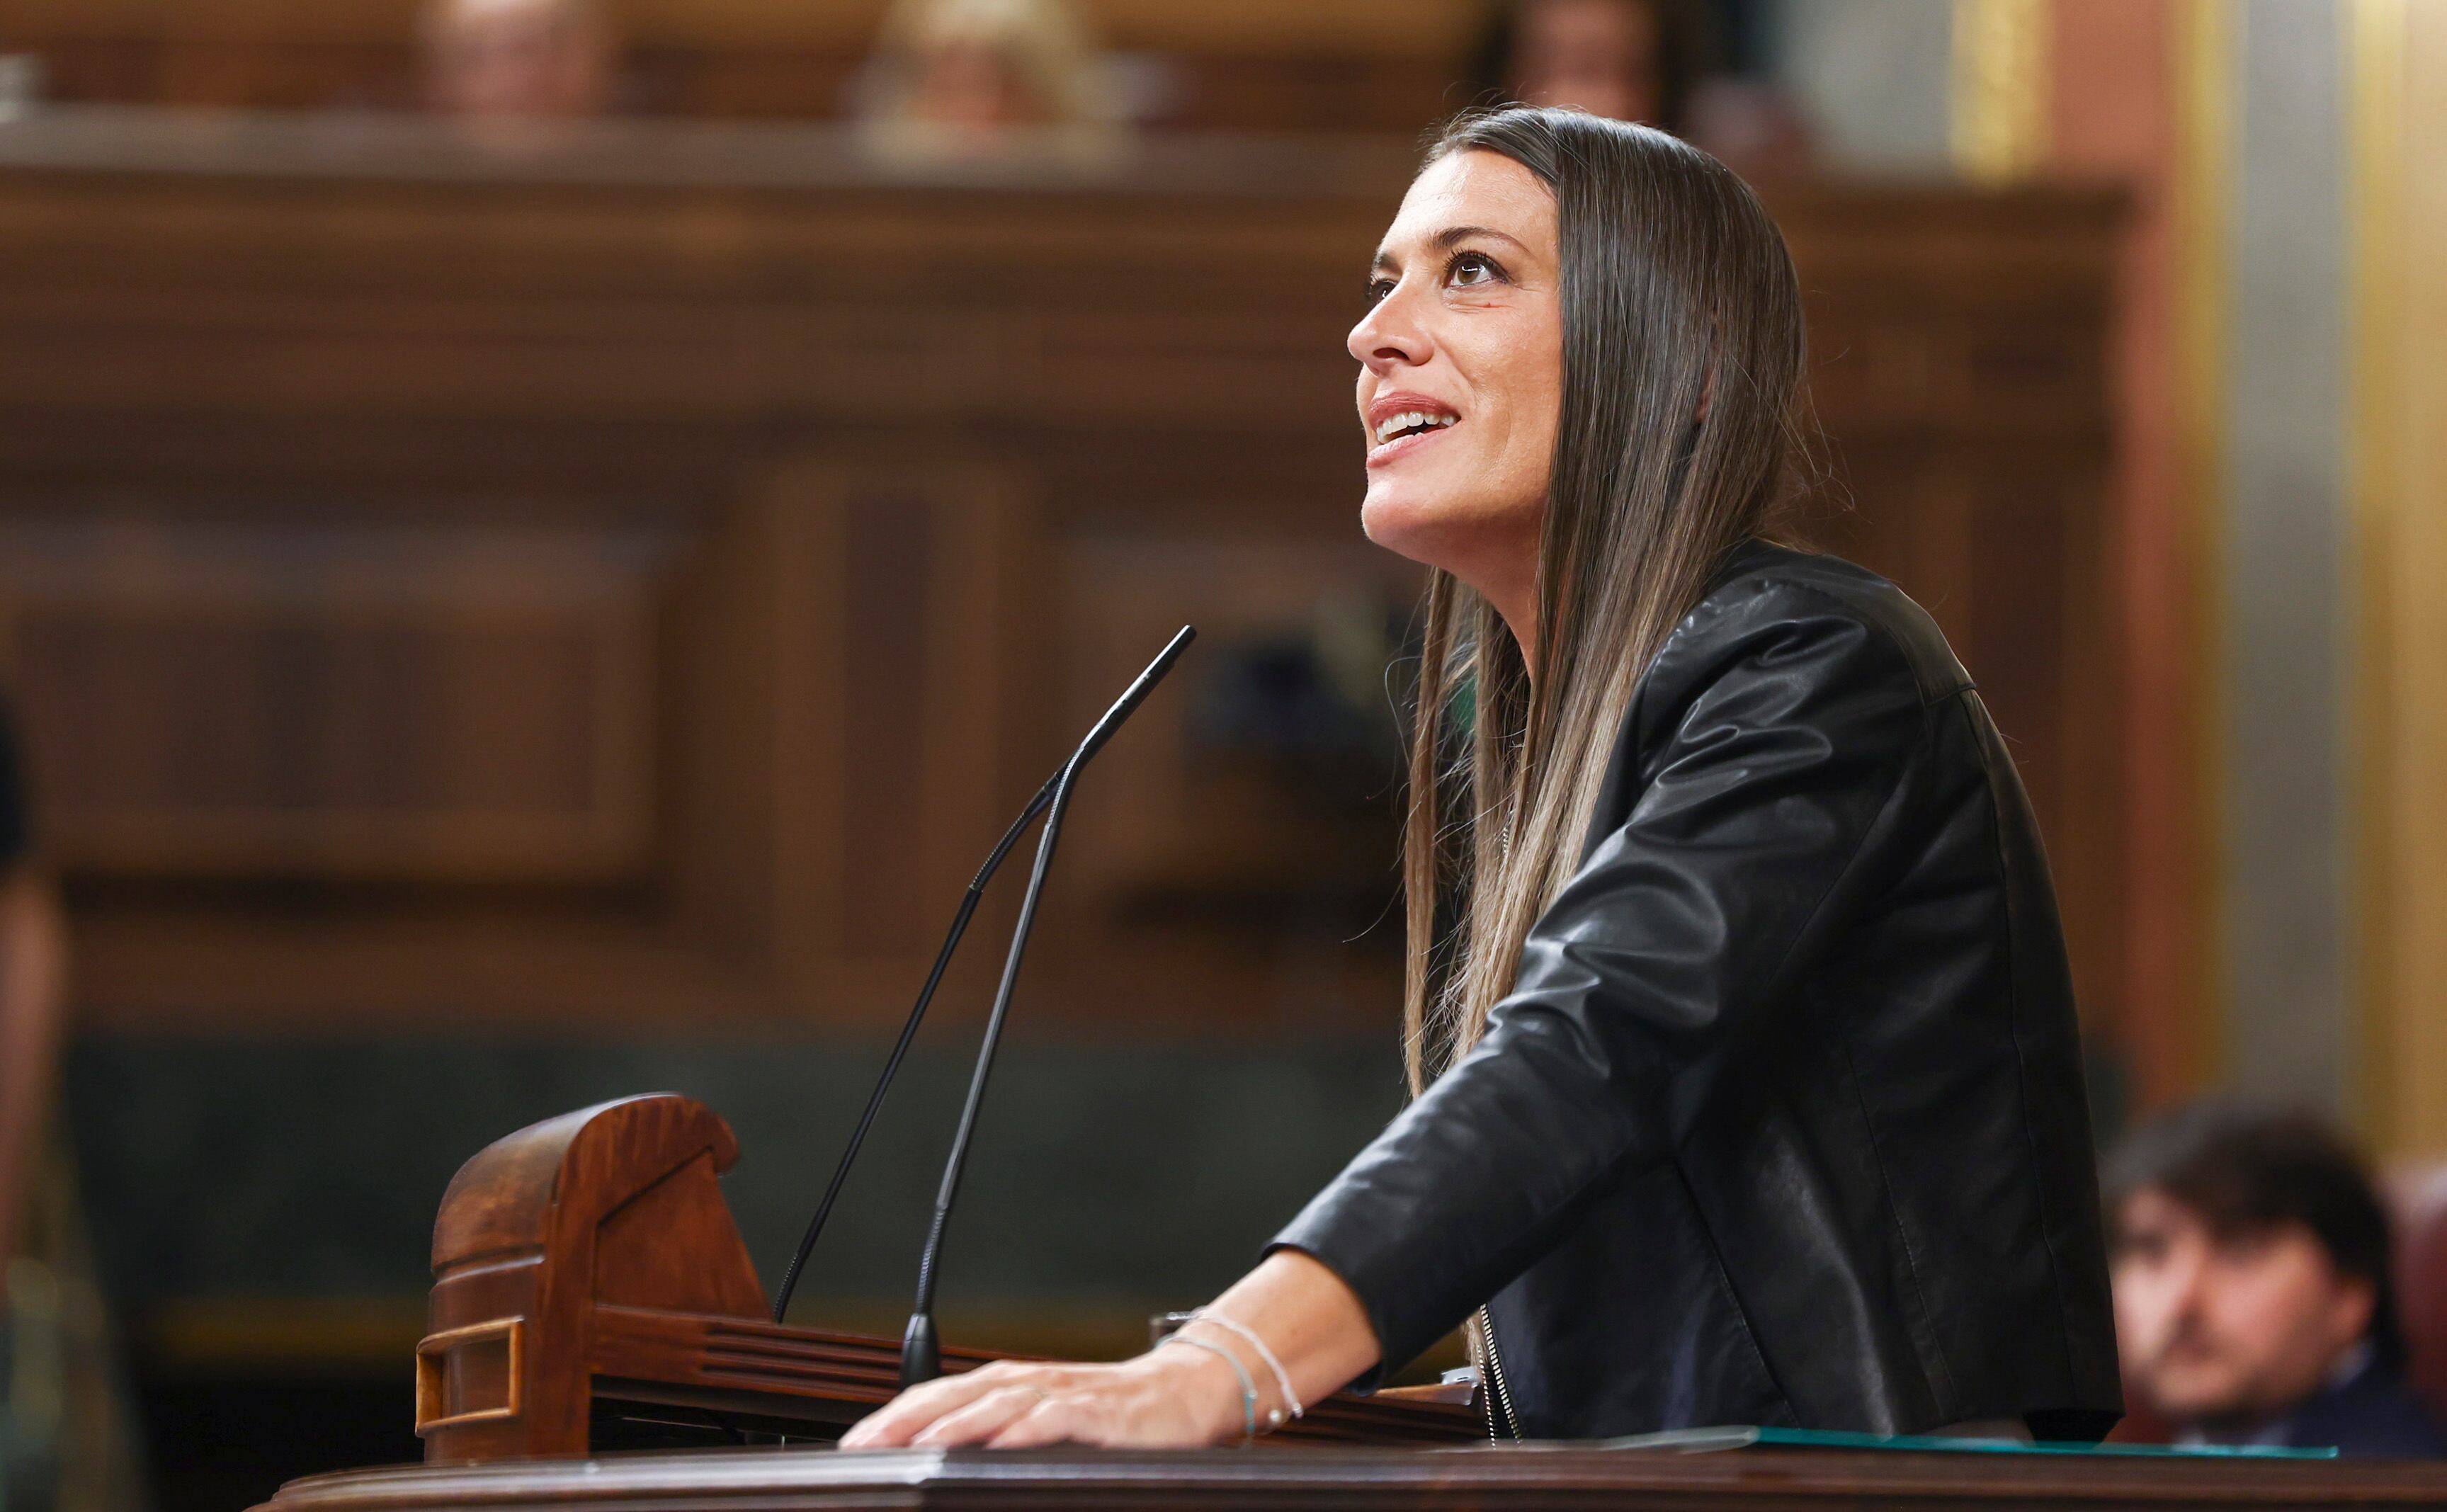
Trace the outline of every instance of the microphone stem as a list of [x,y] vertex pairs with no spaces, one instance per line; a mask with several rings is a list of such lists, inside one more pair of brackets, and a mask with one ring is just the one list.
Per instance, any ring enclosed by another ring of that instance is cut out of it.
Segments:
[[1060,774],[1046,817],[1033,868],[940,1187],[920,1262],[909,1342],[923,1344],[920,1349],[903,1348],[902,1377],[904,1388],[939,1374],[939,1360],[933,1358],[934,1331],[932,1320],[939,1259],[998,1044],[1077,773],[1092,750],[1086,747]]
[[780,1284],[772,1309],[773,1322],[783,1323],[794,1290],[901,1067],[987,885],[1032,822],[1051,803],[1064,773],[1058,772],[1041,786],[986,860],[965,892],[950,928],[817,1209]]

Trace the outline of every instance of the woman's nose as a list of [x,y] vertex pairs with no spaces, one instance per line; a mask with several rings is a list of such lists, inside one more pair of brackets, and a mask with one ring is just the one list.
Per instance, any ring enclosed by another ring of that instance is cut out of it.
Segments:
[[1355,359],[1381,376],[1397,367],[1424,365],[1432,348],[1423,329],[1409,314],[1408,303],[1399,288],[1374,305],[1351,331],[1346,346]]

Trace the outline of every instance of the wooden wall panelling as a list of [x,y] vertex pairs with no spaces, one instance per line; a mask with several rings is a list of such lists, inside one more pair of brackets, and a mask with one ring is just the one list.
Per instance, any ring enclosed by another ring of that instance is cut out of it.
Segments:
[[[99,682],[71,660],[46,669],[19,638],[40,829],[67,871],[80,948],[81,997],[98,1022],[320,1020],[335,1012],[414,1023],[747,1010],[754,990],[675,927],[677,822],[705,817],[673,798],[701,778],[691,753],[672,741],[673,714],[707,666],[682,594],[705,544],[673,519],[496,524],[441,508],[404,524],[384,511],[328,508],[314,520],[265,506],[234,522],[175,500],[133,539],[157,542],[149,569],[106,574],[115,600],[97,597],[79,575],[20,550],[9,561],[37,595],[68,596],[119,653]],[[93,746],[89,767],[159,784],[154,765],[183,774],[199,751],[220,751],[246,794],[270,793],[270,812],[134,812],[102,833],[145,841],[96,854],[77,801],[91,782],[45,780],[80,739]],[[531,768],[607,796],[537,822],[483,803]],[[185,652],[151,628],[190,622],[187,605],[237,587],[238,633],[206,633]],[[425,803],[366,817],[355,794],[371,773]],[[564,653],[537,655],[496,631],[503,624]],[[2,528],[16,542],[48,529],[18,520]],[[200,654],[204,675],[184,691],[174,681]],[[199,572],[237,541],[237,567]],[[79,712],[100,701],[107,721]]]
[[2121,898],[2115,884],[2121,852],[2114,717],[2118,673],[2099,509],[2105,461],[2102,449],[2030,444],[1989,450],[1874,444],[1845,448],[1843,476],[1862,501],[1848,514],[1819,522],[1820,539],[1906,585],[1939,622],[1975,679],[2007,743],[2040,821],[2065,921],[2080,1003],[2093,1030],[2112,1036],[2124,1007],[2120,1000]]
[[1976,678],[2030,791],[2049,850],[2086,1024],[2108,1044],[2121,1031],[2124,962],[2119,728],[2120,643],[2105,481],[2111,450],[2105,338],[2117,202],[2103,195],[2074,205],[2021,192],[1982,198],[1979,210],[1926,235],[1902,235],[1860,217],[1877,197],[1831,203],[1822,188],[1777,200],[1810,297],[1815,399],[1831,444],[1835,490],[1810,517],[1812,535],[1899,581],[1933,614]]
[[[1037,986],[1029,1011],[1110,1027],[1159,1013],[1169,1023],[1243,1035],[1381,1031],[1398,1001],[1394,763],[1362,753],[1301,750],[1300,727],[1317,722],[1318,675],[1362,683],[1334,718],[1380,713],[1392,737],[1384,667],[1419,584],[1418,569],[1358,539],[1348,506],[1309,522],[1188,532],[1156,500],[1139,529],[1085,528],[1056,541],[1060,633],[1051,690],[1068,727],[1085,726],[1183,622],[1201,634],[1173,675],[1099,758],[1077,798],[1037,948],[1059,987]],[[1322,667],[1342,639],[1350,667]]]
[[[149,196],[106,183],[33,181],[0,207],[10,277],[0,291],[15,362],[0,373],[0,402],[69,419],[103,408],[144,408],[148,424],[197,412],[244,419],[402,416],[435,422],[653,424],[675,432],[775,416],[913,426],[980,415],[1095,421],[1187,416],[1219,405],[1299,430],[1344,424],[1348,395],[1338,339],[1357,296],[1339,274],[1378,230],[1374,207],[1292,205],[1271,219],[1175,205],[1134,218],[1110,198],[994,196],[925,201],[844,195],[829,215],[815,203],[561,191],[539,203],[481,184],[452,194],[339,186],[313,194],[170,181]],[[1220,287],[1267,258],[1301,272],[1262,320],[1250,318],[1255,290]],[[1189,398],[1221,366],[1233,391],[1212,403]]]
[[[787,790],[779,784],[783,756],[777,731],[780,624],[791,587],[776,534],[779,513],[753,479],[710,505],[676,575],[664,633],[670,676],[658,733],[673,779],[667,786],[666,906],[675,930],[711,969],[752,985],[765,980],[780,941],[777,843],[787,807],[838,781],[812,752]],[[811,574],[802,594],[822,585]]]
[[1065,545],[1064,705],[1073,722],[1090,721],[1110,695],[1184,621],[1197,624],[1202,637],[1162,699],[1153,700],[1098,765],[1096,803],[1082,808],[1068,854],[1078,882],[1120,901],[1155,897],[1226,902],[1300,877],[1318,888],[1390,886],[1395,794],[1353,792],[1283,821],[1282,806],[1309,797],[1240,762],[1204,751],[1198,725],[1224,678],[1265,652],[1313,652],[1337,633],[1361,636],[1377,647],[1365,712],[1389,714],[1394,694],[1384,687],[1387,621],[1406,618],[1423,579],[1419,569],[1357,539],[1268,537],[1231,539],[1152,535],[1077,537]]
[[[1014,803],[1003,757],[1015,566],[1029,559],[1019,489],[995,468],[969,464],[881,468],[816,460],[764,468],[691,539],[614,537],[617,594],[593,619],[583,575],[558,585],[537,558],[604,557],[600,540],[451,541],[475,565],[439,572],[433,552],[396,554],[390,534],[343,527],[341,549],[370,558],[377,585],[409,574],[408,610],[465,609],[469,595],[520,625],[570,597],[581,630],[607,622],[604,675],[559,663],[571,687],[505,679],[498,645],[430,656],[406,669],[431,706],[463,713],[457,765],[496,785],[520,769],[500,735],[560,731],[572,699],[595,698],[626,763],[605,760],[615,824],[580,812],[558,833],[475,811],[425,817],[439,838],[404,845],[399,829],[320,801],[312,766],[274,810],[218,816],[235,844],[198,844],[183,814],[144,816],[146,848],[97,852],[80,783],[43,780],[90,745],[104,779],[133,760],[183,771],[197,749],[228,745],[282,776],[281,755],[330,749],[340,762],[379,763],[394,748],[364,716],[387,669],[346,654],[359,600],[319,564],[278,629],[291,641],[342,646],[329,677],[297,679],[294,661],[264,667],[260,634],[221,654],[271,708],[174,697],[162,681],[183,664],[158,636],[122,655],[124,686],[76,677],[82,667],[47,651],[42,603],[100,601],[85,578],[22,546],[42,528],[1,524],[0,628],[13,634],[46,830],[89,902],[80,920],[104,1016],[314,1017],[336,1003],[414,1018],[736,1018],[782,1011],[852,1024],[890,1018],[922,969],[943,918]],[[173,577],[103,574],[123,595],[100,631],[120,636],[215,587],[190,574],[191,547]],[[306,930],[275,899],[228,889],[245,879],[416,883],[415,892],[324,893]],[[255,525],[235,536],[295,560],[301,531]],[[154,884],[135,896],[107,885],[120,877]],[[208,890],[161,894],[175,877]],[[597,829],[620,844],[609,866]]]
[[839,1020],[844,996],[858,1000],[846,1017],[882,1019],[892,999],[913,990],[962,889],[1019,802],[1008,774],[1006,705],[1019,633],[1015,568],[1029,557],[1021,485],[990,464],[856,468],[820,462],[782,463],[756,491],[774,587],[773,849],[774,952],[786,996],[797,1010]]
[[585,883],[641,877],[653,844],[654,591],[670,543],[645,532],[213,524],[105,518],[0,525],[0,633],[8,636],[48,851],[61,865],[90,875],[384,881]]

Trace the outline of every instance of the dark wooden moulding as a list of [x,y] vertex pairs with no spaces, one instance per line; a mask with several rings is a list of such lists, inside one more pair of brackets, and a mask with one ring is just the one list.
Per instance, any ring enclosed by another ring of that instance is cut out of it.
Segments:
[[[736,1138],[713,1111],[683,1096],[651,1095],[607,1103],[533,1125],[490,1145],[464,1165],[447,1189],[436,1222],[427,1333],[415,1351],[415,1425],[430,1465],[586,1455],[598,1403],[714,1415],[730,1425],[827,1439],[898,1389],[898,1342],[777,1324],[716,1180],[738,1157]],[[1469,1440],[1478,1429],[1468,1408],[1431,1400],[1336,1396],[1277,1436],[1295,1443],[1427,1445]],[[999,1356],[947,1347],[944,1369],[961,1372]]]
[[1327,1447],[1301,1451],[1023,1451],[717,1452],[617,1456],[606,1460],[363,1470],[297,1480],[257,1512],[527,1512],[595,1507],[602,1512],[828,1512],[832,1508],[1101,1509],[1105,1512],[1260,1512],[1502,1508],[1509,1512],[1594,1512],[1601,1507],[1717,1512],[2005,1512],[2061,1508],[2094,1512],[2292,1512],[2342,1507],[2403,1508],[2447,1506],[2447,1466],[2405,1462],[2193,1461],[1947,1453],[1745,1449],[1722,1453],[1665,1454],[1560,1446],[1527,1448],[1480,1445],[1434,1451]]

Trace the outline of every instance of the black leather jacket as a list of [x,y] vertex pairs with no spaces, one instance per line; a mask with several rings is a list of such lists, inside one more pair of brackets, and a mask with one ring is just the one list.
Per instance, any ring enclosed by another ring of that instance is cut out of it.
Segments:
[[1891,584],[1844,561],[1750,543],[1736,553],[1643,674],[1575,876],[1539,923],[1483,1041],[1411,1106],[1276,1238],[1334,1268],[1364,1301],[1389,1366],[1407,1361],[1487,1302],[1508,1416],[1527,1438],[1589,1437],[1735,1423],[1905,1434],[1975,1420],[2023,1417],[2041,1438],[2096,1438],[2121,1411],[2097,1193],[2068,967],[2040,841],[2011,762],[1969,680],[1928,616]]

